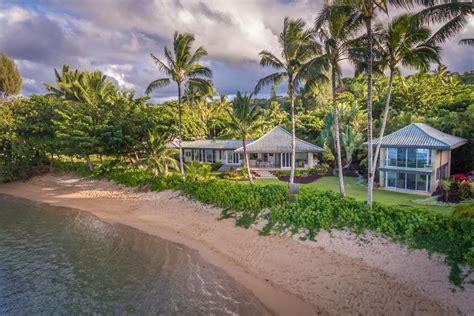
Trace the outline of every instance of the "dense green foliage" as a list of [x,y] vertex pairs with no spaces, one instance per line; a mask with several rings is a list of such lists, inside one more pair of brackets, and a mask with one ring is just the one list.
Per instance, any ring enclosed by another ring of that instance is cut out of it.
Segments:
[[4,54],[0,52],[0,98],[19,94],[22,86],[22,79],[19,71],[14,61]]

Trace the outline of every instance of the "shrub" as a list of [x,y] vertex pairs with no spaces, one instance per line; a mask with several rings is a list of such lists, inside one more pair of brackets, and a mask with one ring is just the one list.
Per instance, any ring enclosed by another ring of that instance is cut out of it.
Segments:
[[323,176],[327,174],[330,168],[328,164],[326,163],[322,163],[314,166],[314,168],[313,168],[315,173],[320,176]]
[[474,201],[473,203],[463,204],[457,205],[454,210],[452,216],[456,217],[467,218],[474,220]]
[[222,162],[218,161],[216,162],[211,164],[211,169],[212,171],[216,171],[221,168],[221,167],[223,164]]

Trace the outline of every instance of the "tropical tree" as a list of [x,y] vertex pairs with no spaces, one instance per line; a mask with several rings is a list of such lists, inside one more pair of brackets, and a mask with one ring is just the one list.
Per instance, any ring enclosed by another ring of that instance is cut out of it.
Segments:
[[255,93],[258,93],[264,87],[268,85],[280,85],[286,78],[287,82],[287,90],[290,101],[291,129],[292,139],[291,145],[292,151],[290,181],[291,185],[294,181],[296,160],[295,109],[295,93],[298,86],[303,80],[306,73],[307,62],[318,52],[319,47],[311,38],[312,34],[311,31],[305,29],[305,22],[301,19],[291,20],[287,16],[284,20],[283,29],[279,37],[282,58],[278,57],[269,51],[265,50],[259,53],[261,66],[269,66],[279,70],[259,80],[255,88]]
[[167,175],[170,169],[174,170],[178,170],[178,165],[175,157],[177,153],[176,149],[172,148],[168,148],[166,145],[167,142],[163,138],[158,136],[158,132],[154,131],[148,131],[148,139],[146,147],[146,153],[145,157],[140,162],[145,165],[152,170],[153,174],[156,176],[160,174]]
[[158,66],[161,72],[168,76],[152,81],[146,89],[146,94],[150,94],[155,89],[169,85],[173,81],[176,83],[178,91],[178,133],[179,163],[180,171],[183,179],[185,179],[185,175],[182,145],[182,93],[183,85],[197,87],[203,90],[207,90],[211,84],[210,80],[205,78],[212,78],[212,71],[207,67],[199,63],[200,59],[207,55],[207,51],[202,47],[198,47],[193,53],[191,47],[194,41],[194,37],[192,34],[175,32],[173,43],[173,52],[165,46],[164,50],[165,60],[160,59],[153,54],[150,55]]
[[21,89],[22,85],[22,79],[19,71],[14,61],[15,60],[10,59],[6,54],[0,53],[0,98],[6,97],[11,95],[15,95],[19,93]]
[[340,62],[347,57],[348,50],[352,43],[361,22],[350,6],[343,7],[332,5],[325,5],[315,22],[315,30],[321,42],[324,49],[324,55],[320,57],[322,63],[327,63],[330,68],[331,76],[331,85],[334,126],[334,136],[339,183],[340,196],[345,196],[345,190],[344,186],[342,158],[340,139],[339,108],[337,104],[337,86],[340,81],[341,73]]
[[440,47],[430,40],[431,34],[430,29],[424,26],[412,15],[405,14],[394,18],[387,26],[380,24],[376,25],[375,30],[375,46],[377,70],[381,72],[388,68],[389,73],[387,91],[379,136],[371,168],[373,173],[375,173],[376,167],[381,145],[381,139],[383,138],[390,108],[390,103],[394,76],[399,73],[399,66],[403,66],[407,68],[414,68],[421,71],[427,71],[432,63],[440,63]]
[[240,133],[242,140],[245,167],[247,171],[249,181],[253,182],[250,168],[249,159],[247,152],[247,146],[248,135],[258,128],[259,126],[258,122],[261,115],[261,109],[256,105],[252,99],[253,95],[243,95],[238,91],[232,103],[232,111],[228,111],[231,119],[230,123],[230,127]]
[[107,118],[105,114],[108,110],[111,97],[116,94],[116,90],[112,82],[104,75],[99,71],[88,72],[76,70],[72,71],[68,65],[64,65],[60,74],[55,68],[56,81],[56,86],[50,84],[46,84],[46,88],[51,92],[50,94],[60,99],[65,100],[63,106],[57,109],[57,114],[61,117],[56,122],[58,128],[57,133],[58,138],[65,148],[65,153],[71,155],[76,153],[82,156],[86,159],[86,163],[89,169],[93,170],[93,165],[90,159],[90,155],[95,154],[100,154],[104,151],[99,140],[102,134],[105,122]]

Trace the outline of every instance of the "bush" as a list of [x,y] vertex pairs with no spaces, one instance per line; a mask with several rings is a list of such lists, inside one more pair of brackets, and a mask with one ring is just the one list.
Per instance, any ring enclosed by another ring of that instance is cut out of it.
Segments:
[[473,203],[463,204],[457,205],[452,215],[455,217],[468,218],[474,220],[474,201]]
[[323,176],[327,174],[330,168],[328,164],[326,163],[320,163],[322,164],[318,164],[313,168],[315,173],[320,176]]
[[222,162],[218,161],[216,162],[211,164],[211,169],[212,171],[216,171],[221,168],[221,167],[223,164]]

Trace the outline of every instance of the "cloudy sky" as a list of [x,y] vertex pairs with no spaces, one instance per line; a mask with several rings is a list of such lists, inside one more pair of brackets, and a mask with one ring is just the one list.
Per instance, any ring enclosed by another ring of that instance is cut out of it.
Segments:
[[[319,11],[323,0],[196,0],[65,0],[22,1],[0,0],[0,50],[15,59],[23,77],[23,95],[45,92],[43,83],[54,83],[53,69],[68,63],[76,68],[91,70],[97,68],[113,79],[118,86],[125,89],[134,89],[141,95],[149,82],[162,76],[150,58],[151,52],[161,56],[165,45],[170,46],[174,30],[195,33],[196,45],[203,45],[210,55],[204,61],[214,72],[213,79],[219,93],[233,95],[237,90],[251,91],[259,78],[271,71],[258,66],[258,52],[264,49],[278,52],[278,35],[281,29],[284,16],[300,17],[311,24]],[[443,61],[451,71],[463,72],[474,68],[474,49],[456,45],[460,38],[474,36],[474,18],[471,18],[463,32],[443,46]],[[165,99],[175,95],[175,87],[171,86],[154,92],[154,98]],[[344,74],[351,75],[350,65],[344,65]],[[285,91],[282,86],[278,92]]]

